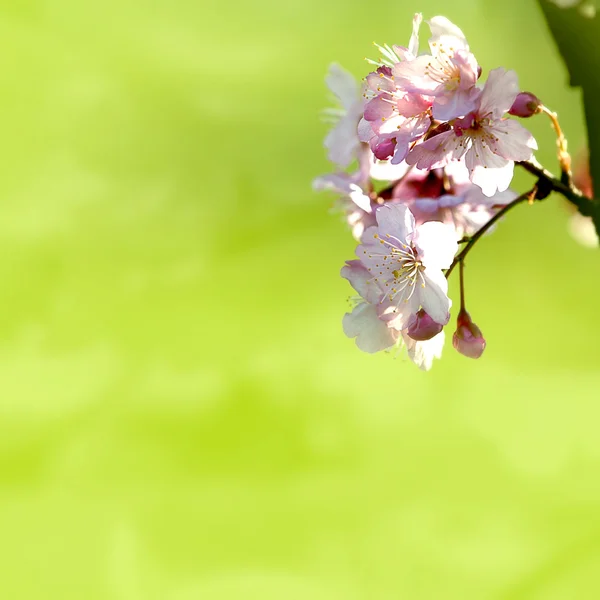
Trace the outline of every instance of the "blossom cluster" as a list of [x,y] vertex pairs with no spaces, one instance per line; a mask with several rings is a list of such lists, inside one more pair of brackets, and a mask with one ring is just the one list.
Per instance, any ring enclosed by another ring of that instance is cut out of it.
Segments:
[[[413,19],[413,31],[407,46],[378,46],[381,56],[361,84],[339,66],[332,65],[325,81],[341,106],[326,113],[335,123],[324,141],[330,161],[336,165],[337,171],[317,178],[313,188],[337,192],[338,204],[358,243],[355,260],[348,261],[341,272],[357,293],[352,312],[344,316],[343,329],[367,353],[405,346],[412,361],[423,369],[430,369],[434,358],[439,358],[444,344],[444,326],[449,322],[452,303],[448,295],[447,271],[453,264],[460,244],[474,235],[517,196],[510,188],[515,161],[528,161],[537,147],[533,135],[511,116],[528,117],[539,111],[539,101],[531,94],[520,92],[516,73],[500,67],[490,71],[482,85],[482,71],[461,30],[447,19],[438,15],[427,22],[431,31],[427,52],[419,51],[419,34],[422,18],[418,13]],[[480,357],[486,341],[465,310],[461,284],[461,307],[452,341],[455,348],[465,356]]]

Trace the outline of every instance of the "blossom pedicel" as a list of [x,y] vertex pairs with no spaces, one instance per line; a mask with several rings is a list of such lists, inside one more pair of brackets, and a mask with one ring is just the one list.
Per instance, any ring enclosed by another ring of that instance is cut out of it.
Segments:
[[[443,327],[449,322],[452,303],[448,295],[448,277],[458,262],[461,266],[461,308],[464,304],[462,272],[465,257],[475,243],[506,212],[520,202],[543,197],[536,187],[520,196],[510,189],[515,163],[524,163],[544,174],[532,161],[537,144],[530,132],[510,116],[525,118],[547,110],[534,94],[520,91],[516,73],[501,67],[491,70],[480,84],[482,70],[461,29],[440,15],[427,22],[431,32],[427,52],[419,53],[419,33],[423,18],[416,14],[407,46],[378,46],[381,55],[360,87],[350,74],[333,64],[325,81],[342,107],[326,111],[335,122],[325,141],[329,159],[336,165],[336,172],[318,177],[313,184],[316,190],[333,190],[339,197],[338,204],[358,243],[357,260],[348,261],[341,272],[358,294],[352,311],[344,316],[343,329],[363,351],[371,353],[405,346],[410,359],[426,371],[441,354],[444,338]],[[472,357],[480,357],[486,342],[463,308],[452,344],[459,352]],[[459,243],[466,244],[457,255]]]

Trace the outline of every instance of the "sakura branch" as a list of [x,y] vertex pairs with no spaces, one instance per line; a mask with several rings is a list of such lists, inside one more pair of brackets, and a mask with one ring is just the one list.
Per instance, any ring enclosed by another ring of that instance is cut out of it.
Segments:
[[[381,56],[360,85],[340,67],[333,64],[326,81],[341,107],[327,112],[335,121],[324,142],[330,159],[337,167],[336,172],[316,178],[313,188],[333,190],[338,196],[337,204],[358,243],[355,260],[348,261],[341,272],[355,290],[352,311],[344,316],[343,329],[363,351],[371,353],[405,347],[410,359],[425,371],[440,357],[444,343],[444,327],[449,323],[452,303],[448,295],[448,279],[456,266],[460,266],[460,305],[452,347],[465,356],[479,359],[487,343],[465,308],[464,259],[512,208],[526,201],[543,200],[553,191],[563,195],[585,215],[594,209],[593,201],[574,186],[566,141],[556,115],[533,94],[520,91],[516,73],[501,67],[491,70],[481,85],[482,69],[459,28],[441,15],[427,21],[431,32],[427,52],[419,52],[419,33],[423,18],[418,13],[413,20],[412,33],[407,46],[378,46]],[[528,118],[538,114],[547,114],[555,131],[561,179],[555,177],[534,159],[537,144],[530,132],[512,117]],[[515,163],[538,178],[532,189],[520,195],[510,189]]]

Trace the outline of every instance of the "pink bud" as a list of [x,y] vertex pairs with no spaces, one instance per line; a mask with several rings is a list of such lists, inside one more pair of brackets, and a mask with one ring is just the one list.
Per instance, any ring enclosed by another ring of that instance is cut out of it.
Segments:
[[371,149],[376,158],[380,160],[386,160],[391,157],[394,153],[396,144],[396,140],[394,138],[390,138],[377,140],[377,138],[373,138],[371,145]]
[[535,95],[529,92],[520,92],[517,96],[512,106],[509,111],[511,115],[523,118],[527,118],[539,113],[542,109],[542,103]]
[[466,310],[461,310],[457,319],[457,328],[453,335],[453,345],[456,350],[465,356],[472,358],[479,358],[482,354],[486,346],[486,342],[481,331],[476,324],[474,324]]
[[442,331],[443,325],[436,322],[421,308],[413,317],[407,331],[408,336],[417,341],[424,341],[429,340]]

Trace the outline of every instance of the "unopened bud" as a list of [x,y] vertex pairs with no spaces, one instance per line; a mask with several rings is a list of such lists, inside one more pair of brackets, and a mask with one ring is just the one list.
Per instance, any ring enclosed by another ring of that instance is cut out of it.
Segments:
[[465,356],[472,358],[479,358],[482,354],[486,346],[486,342],[479,327],[471,320],[470,316],[466,310],[461,310],[457,319],[457,328],[453,335],[453,345],[456,350]]
[[529,92],[520,92],[517,96],[512,106],[509,111],[511,115],[523,118],[527,118],[539,113],[542,109],[542,103],[535,95]]
[[408,336],[417,341],[426,341],[431,339],[443,330],[443,325],[436,322],[421,308],[413,317],[412,321],[407,330]]
[[386,160],[391,157],[394,153],[396,144],[396,140],[392,138],[382,140],[377,143],[371,144],[371,149],[375,157],[380,160]]

